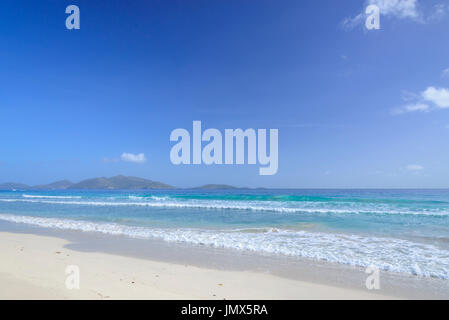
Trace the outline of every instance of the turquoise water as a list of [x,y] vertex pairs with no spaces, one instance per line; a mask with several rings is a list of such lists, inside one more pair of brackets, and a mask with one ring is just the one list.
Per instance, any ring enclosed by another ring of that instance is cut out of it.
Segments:
[[285,255],[363,267],[373,265],[388,271],[445,279],[449,279],[449,190],[237,190],[227,191],[172,190],[139,192],[127,191],[0,191],[0,219],[8,221],[44,227],[106,233],[146,239],[160,239],[171,242],[180,242],[256,252],[266,254]]

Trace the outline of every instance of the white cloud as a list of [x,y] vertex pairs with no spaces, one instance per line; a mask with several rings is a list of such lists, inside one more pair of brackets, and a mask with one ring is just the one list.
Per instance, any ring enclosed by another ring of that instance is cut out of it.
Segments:
[[384,15],[391,16],[399,18],[416,18],[420,15],[417,10],[417,0],[369,0],[368,3],[370,5],[375,5],[379,7],[380,13]]
[[127,153],[123,153],[121,156],[121,160],[126,162],[139,163],[144,163],[146,162],[146,158],[144,154],[144,153],[137,154]]
[[349,30],[354,28],[359,25],[363,25],[366,17],[365,8],[369,5],[375,5],[379,7],[380,13],[383,16],[398,19],[406,19],[423,23],[441,20],[445,15],[449,13],[449,4],[438,3],[431,8],[425,8],[424,3],[427,5],[426,1],[412,0],[366,0],[363,10],[358,15],[344,19],[342,23],[343,28]]
[[420,103],[415,103],[417,104],[412,104],[401,107],[393,110],[392,113],[396,115],[405,113],[414,112],[427,112],[430,110],[430,106],[428,104]]
[[421,95],[424,100],[429,101],[435,104],[437,107],[442,108],[449,108],[449,89],[443,88],[428,87],[425,91],[423,91]]
[[375,5],[379,7],[380,13],[381,15],[394,17],[396,18],[403,19],[407,18],[416,20],[419,16],[417,9],[417,0],[367,0],[363,9],[362,12],[355,16],[346,18],[343,20],[342,25],[344,29],[350,30],[354,28],[359,25],[363,25],[366,18],[365,10],[367,6],[371,5]]
[[420,171],[424,169],[424,167],[420,165],[414,164],[410,165],[408,165],[407,168],[407,170],[412,171]]
[[406,96],[403,95],[403,99],[407,101],[411,100],[415,100],[415,103],[410,103],[402,107],[391,110],[393,115],[398,115],[406,113],[415,112],[427,112],[439,109],[444,109],[449,108],[449,89],[443,88],[437,88],[430,86],[425,90],[418,95],[411,93],[407,92]]

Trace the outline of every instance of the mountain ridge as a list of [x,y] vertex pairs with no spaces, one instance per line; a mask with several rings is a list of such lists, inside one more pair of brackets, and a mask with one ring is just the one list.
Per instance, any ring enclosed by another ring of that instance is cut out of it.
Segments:
[[12,182],[8,182],[0,184],[0,190],[100,190],[104,189],[111,190],[127,189],[132,190],[163,189],[174,189],[175,187],[164,183],[147,179],[136,177],[120,175],[108,178],[104,177],[91,178],[83,180],[77,183],[74,183],[68,180],[62,180],[47,184],[31,186],[25,184]]
[[84,190],[101,189],[116,190],[120,189],[127,190],[135,190],[158,189],[174,189],[175,187],[164,183],[147,179],[136,177],[119,175],[108,178],[102,177],[86,179],[78,183],[71,185],[66,189],[73,190]]
[[117,175],[118,176],[106,177],[100,177],[85,179],[76,183],[66,179],[64,180],[60,180],[47,184],[43,184],[31,186],[26,184],[11,182],[0,183],[0,190],[26,190],[31,191],[46,190],[50,190],[54,191],[59,190],[140,190],[163,189],[185,189],[208,190],[243,189],[232,185],[220,184],[206,184],[201,186],[189,188],[180,188],[161,182],[143,178],[131,176]]

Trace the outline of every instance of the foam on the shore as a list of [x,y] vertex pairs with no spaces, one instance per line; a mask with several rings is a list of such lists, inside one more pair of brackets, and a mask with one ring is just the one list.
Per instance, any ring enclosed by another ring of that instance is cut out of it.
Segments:
[[103,233],[145,239],[160,239],[170,242],[182,242],[197,245],[202,245],[272,254],[278,254],[326,261],[354,266],[365,267],[372,265],[383,270],[420,276],[444,279],[449,279],[449,252],[433,245],[412,242],[407,240],[392,238],[368,237],[354,235],[286,230],[275,228],[254,228],[227,230],[217,230],[166,228],[152,228],[120,225],[113,223],[101,223],[88,221],[0,214],[0,219],[11,222],[22,223],[43,227]]

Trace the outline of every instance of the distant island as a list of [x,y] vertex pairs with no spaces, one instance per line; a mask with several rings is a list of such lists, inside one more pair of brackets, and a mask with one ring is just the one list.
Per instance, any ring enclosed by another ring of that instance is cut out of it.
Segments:
[[[102,177],[87,179],[77,183],[74,183],[68,180],[57,181],[49,184],[31,186],[20,183],[9,182],[0,184],[0,190],[139,190],[162,189],[177,189],[176,187],[160,182],[137,177],[119,175],[110,178]],[[191,189],[219,190],[222,189],[239,189],[236,187],[223,184],[209,184]]]
[[102,177],[89,179],[84,180],[78,183],[74,183],[70,181],[66,180],[59,181],[44,185],[29,186],[21,183],[6,183],[0,184],[0,190],[11,190],[15,189],[20,190],[96,190],[136,190],[159,189],[174,189],[175,187],[167,184],[142,178],[119,175],[109,178]]

